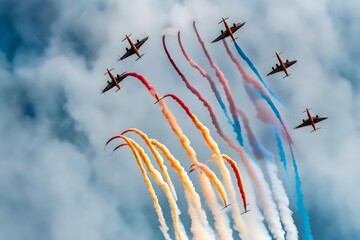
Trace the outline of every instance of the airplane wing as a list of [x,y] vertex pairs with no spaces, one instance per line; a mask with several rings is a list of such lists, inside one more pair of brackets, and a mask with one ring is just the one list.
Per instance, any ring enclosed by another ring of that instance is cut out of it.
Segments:
[[282,71],[284,70],[280,67],[282,66],[277,65],[275,68],[273,67],[271,72],[266,75],[268,76],[274,74],[278,72]]
[[115,83],[113,82],[108,82],[108,84],[102,91],[102,93],[104,93],[108,91],[114,87],[115,85]]
[[[113,81],[109,81],[107,82],[108,84],[102,91],[102,93],[104,93],[108,91],[114,87],[116,86],[114,82]],[[116,80],[119,84],[125,77],[123,76],[124,72],[123,74],[119,75],[116,76]]]
[[305,120],[302,121],[304,122],[293,129],[296,129],[300,128],[311,125],[311,123],[309,119]]
[[222,32],[217,38],[212,41],[212,43],[214,43],[223,39],[229,36],[230,36],[229,32],[226,30]]
[[143,38],[141,41],[137,41],[135,44],[135,46],[138,50],[148,39],[148,37]]
[[134,54],[135,52],[136,51],[132,48],[128,49],[127,49],[126,53],[119,59],[118,58],[118,62],[119,60],[123,60],[128,57]]
[[289,61],[288,60],[284,63],[286,68],[287,68],[291,66],[297,62],[297,60]]
[[241,22],[243,23],[239,23],[235,25],[235,24],[230,28],[232,33],[234,33],[243,26],[244,26],[245,22]]
[[321,117],[317,116],[313,118],[314,123],[318,123],[319,122],[327,119],[329,117]]

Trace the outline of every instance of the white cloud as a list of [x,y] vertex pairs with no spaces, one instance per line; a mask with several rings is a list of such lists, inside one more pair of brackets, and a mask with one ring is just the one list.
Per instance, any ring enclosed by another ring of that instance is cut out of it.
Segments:
[[[125,89],[116,93],[99,94],[99,88],[106,84],[102,74],[106,67],[115,67],[115,72],[135,71],[147,77],[160,93],[172,92],[181,96],[199,118],[208,126],[224,152],[230,151],[215,133],[207,114],[199,102],[187,91],[167,60],[161,45],[161,37],[165,30],[169,50],[194,85],[198,86],[214,105],[225,131],[233,136],[204,80],[188,66],[181,54],[175,38],[167,30],[175,33],[181,30],[185,47],[194,59],[212,74],[190,26],[194,19],[203,38],[209,43],[222,28],[216,24],[222,16],[230,16],[230,22],[245,20],[246,26],[236,33],[239,43],[264,76],[276,61],[271,57],[275,50],[282,50],[284,58],[296,57],[300,61],[289,70],[294,75],[282,80],[280,75],[264,79],[290,107],[290,111],[282,110],[291,128],[305,117],[301,112],[305,107],[313,107],[313,114],[326,115],[330,118],[321,123],[321,131],[308,135],[308,129],[293,131],[307,208],[314,212],[326,212],[340,228],[338,237],[360,232],[358,221],[360,211],[356,201],[360,196],[354,183],[360,181],[355,169],[359,169],[359,91],[351,85],[360,74],[352,53],[357,51],[354,36],[359,36],[356,7],[358,3],[354,1],[339,6],[331,1],[306,1],[300,2],[266,1],[249,3],[230,1],[219,3],[203,0],[178,2],[158,1],[138,1],[131,4],[127,2],[109,1],[103,3],[84,1],[76,3],[70,1],[53,4],[57,14],[52,17],[48,41],[38,40],[40,28],[30,36],[35,28],[31,23],[20,25],[26,20],[27,8],[32,9],[31,4],[22,7],[17,25],[24,40],[45,42],[43,53],[27,55],[28,51],[19,51],[13,64],[7,63],[2,53],[0,63],[1,110],[0,171],[0,237],[8,239],[21,239],[26,236],[35,239],[115,239],[122,235],[126,239],[152,239],[161,236],[155,224],[156,214],[145,209],[152,204],[130,151],[122,149],[110,159],[110,146],[104,153],[103,146],[108,138],[130,127],[136,127],[165,143],[186,167],[189,162],[158,108],[138,80],[129,78],[124,81]],[[189,137],[201,160],[209,158],[209,152],[204,150],[203,141],[181,109],[174,104],[168,103],[183,129]],[[121,62],[115,62],[128,44],[121,42],[125,34],[132,33],[135,39],[147,35],[151,37],[141,50],[146,56],[136,63],[133,57]],[[208,43],[209,51],[231,80],[239,77],[221,45]],[[254,129],[262,129],[246,96],[238,94],[240,83],[230,80],[232,90],[241,108],[252,118]],[[82,142],[88,149],[78,146],[68,139],[59,139],[55,131],[67,131],[85,136],[88,140]],[[35,107],[35,117],[23,115],[28,101]],[[62,119],[52,113],[61,107],[67,113],[67,118]],[[66,125],[61,125],[59,121],[71,121]],[[334,68],[344,69],[340,75]],[[160,196],[164,207],[167,202]],[[339,21],[342,16],[347,21]]]

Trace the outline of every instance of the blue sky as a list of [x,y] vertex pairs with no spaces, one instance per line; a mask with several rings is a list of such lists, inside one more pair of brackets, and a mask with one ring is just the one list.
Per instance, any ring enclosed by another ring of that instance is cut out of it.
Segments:
[[[188,159],[160,111],[142,85],[135,79],[125,79],[123,91],[101,95],[99,89],[107,84],[103,73],[106,68],[114,68],[114,72],[134,71],[144,75],[160,94],[174,93],[183,98],[192,110],[209,129],[223,152],[237,158],[236,154],[218,137],[204,107],[185,87],[167,60],[161,44],[161,35],[166,32],[169,51],[189,79],[211,102],[226,133],[235,139],[210,89],[200,75],[189,66],[183,57],[174,34],[181,29],[183,44],[191,56],[216,79],[196,39],[191,22],[196,19],[198,28],[211,54],[228,79],[237,103],[250,119],[256,135],[277,157],[276,144],[270,128],[259,121],[242,85],[240,77],[221,44],[209,44],[222,28],[216,24],[221,17],[230,16],[230,22],[247,21],[246,25],[236,33],[238,43],[256,65],[267,83],[287,105],[288,109],[278,106],[289,127],[295,126],[306,116],[301,112],[307,107],[312,107],[314,114],[330,116],[328,120],[322,123],[320,131],[308,135],[309,129],[292,131],[306,205],[309,212],[312,231],[315,239],[354,239],[360,235],[360,208],[357,200],[360,196],[356,183],[360,180],[357,174],[360,138],[359,57],[358,39],[360,35],[359,1],[316,1],[226,1],[218,2],[203,0],[185,1],[137,0],[131,5],[126,1],[48,1],[38,0],[17,2],[0,0],[0,134],[0,239],[110,239],[158,239],[162,237],[151,201],[134,158],[128,149],[122,149],[111,157],[109,148],[104,152],[103,147],[108,138],[130,127],[138,128],[167,145],[187,169]],[[197,152],[199,160],[205,161],[210,155],[202,139],[178,105],[167,103]],[[131,32],[134,39],[151,36],[142,50],[146,55],[136,63],[133,57],[121,62],[116,61],[128,45],[120,41]],[[273,56],[275,51],[282,51],[284,58],[300,60],[290,70],[292,77],[284,79],[280,76],[264,77],[277,60]],[[183,223],[187,229],[190,223],[186,203],[183,197],[178,202]],[[156,188],[169,227],[171,222],[167,200],[160,188]],[[249,179],[244,172],[245,184],[251,200],[256,201]],[[170,172],[179,196],[184,191],[175,173]],[[300,231],[298,216],[293,204],[295,220]],[[198,190],[199,183],[192,178]],[[143,146],[140,140],[131,135]]]

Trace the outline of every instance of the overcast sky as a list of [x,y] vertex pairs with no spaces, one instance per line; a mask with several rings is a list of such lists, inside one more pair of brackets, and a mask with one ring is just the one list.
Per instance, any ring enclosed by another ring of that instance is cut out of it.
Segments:
[[[276,102],[290,129],[299,124],[307,116],[301,111],[311,107],[313,114],[329,116],[328,120],[319,124],[320,130],[309,135],[310,128],[291,130],[305,198],[305,204],[309,212],[312,231],[315,239],[356,239],[360,234],[360,192],[357,185],[359,181],[360,157],[360,50],[358,46],[360,34],[360,1],[309,0],[301,1],[228,1],[191,0],[185,1],[144,0],[124,1],[66,0],[62,1],[26,0],[22,1],[0,0],[0,219],[0,238],[9,240],[32,239],[79,240],[162,239],[153,205],[131,151],[125,148],[110,156],[112,145],[104,151],[104,144],[111,137],[130,127],[135,127],[166,144],[187,170],[190,162],[153,99],[139,81],[133,78],[123,80],[124,89],[114,94],[114,90],[100,95],[100,88],[105,87],[107,78],[103,74],[107,68],[114,68],[114,72],[134,71],[144,75],[160,94],[174,93],[180,96],[211,132],[223,152],[232,155],[245,173],[236,154],[217,135],[205,108],[186,88],[168,61],[161,45],[161,37],[165,32],[169,50],[183,72],[213,105],[221,125],[229,136],[236,139],[207,83],[186,61],[181,52],[174,34],[180,29],[184,46],[191,56],[215,78],[192,29],[192,21],[196,20],[198,29],[215,61],[223,71],[228,79],[237,104],[247,115],[258,138],[276,155],[276,143],[270,127],[259,121],[243,87],[241,76],[227,55],[222,44],[210,44],[223,27],[217,24],[222,17],[230,16],[229,23],[246,21],[246,25],[236,33],[238,43],[256,66],[268,85],[286,103],[287,109]],[[175,104],[167,102],[183,130],[191,141],[200,161],[204,161],[212,155],[182,109]],[[121,40],[131,32],[134,39],[151,36],[141,50],[146,55],[138,61],[132,56],[122,62],[116,62],[129,45]],[[264,77],[276,62],[275,51],[282,51],[284,59],[297,59],[298,63],[288,69],[293,75],[282,80],[282,73],[269,77]],[[169,226],[171,221],[167,200],[160,188],[155,186]],[[185,228],[189,227],[186,201],[181,197],[178,202]],[[183,188],[175,173],[170,174],[180,195]],[[252,191],[249,180],[244,186]],[[141,144],[146,147],[135,135],[130,135]]]

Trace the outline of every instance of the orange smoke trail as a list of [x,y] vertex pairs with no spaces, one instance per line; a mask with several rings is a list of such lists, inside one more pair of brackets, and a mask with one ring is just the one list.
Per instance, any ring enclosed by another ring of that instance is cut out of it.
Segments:
[[[211,192],[208,180],[203,174],[198,174],[200,183],[206,200],[215,220],[215,227],[218,232],[220,239],[231,239],[232,237],[231,231],[228,226],[228,220],[225,214],[219,214],[219,212],[216,203],[214,194]],[[191,148],[190,142],[177,123],[176,119],[173,115],[168,109],[164,101],[160,101],[159,103],[162,109],[163,114],[168,121],[173,131],[179,139],[182,146],[186,152],[190,159],[192,163],[197,163],[196,153],[192,147]]]
[[198,162],[198,163],[191,164],[191,168],[190,172],[191,172],[196,169],[197,170],[199,171],[199,169],[206,174],[206,175],[213,184],[215,187],[219,195],[223,202],[225,208],[226,207],[228,206],[226,199],[226,194],[224,188],[221,183],[218,179],[213,171],[206,165],[202,163]]
[[177,195],[175,189],[168,173],[167,168],[164,164],[164,162],[162,158],[158,152],[154,148],[146,134],[139,130],[139,129],[134,128],[130,128],[119,134],[122,135],[123,135],[128,132],[134,132],[138,134],[143,140],[149,148],[152,153],[154,156],[162,174],[163,174],[165,180],[169,186],[170,189],[176,201],[177,199]]
[[[204,195],[214,217],[215,221],[215,226],[219,233],[221,239],[231,239],[231,233],[227,226],[228,224],[227,219],[225,215],[218,214],[218,210],[216,206],[213,194],[209,194],[209,184],[207,178],[199,173],[199,178],[200,182]],[[164,101],[160,101],[159,104],[162,108],[162,112],[170,125],[173,131],[179,139],[183,147],[190,159],[192,163],[197,162],[195,150],[190,146],[190,142],[188,138],[183,133],[181,129],[177,124],[176,119],[173,115],[168,109]],[[156,92],[154,88],[149,84],[145,77],[137,73],[133,72],[128,72],[123,75],[126,76],[132,76],[136,78],[142,82],[146,87],[151,95],[158,100],[159,96]],[[111,138],[107,143],[111,141]]]
[[155,210],[158,216],[158,220],[160,224],[160,228],[165,238],[165,239],[170,240],[171,238],[168,233],[168,227],[167,227],[165,219],[163,215],[162,209],[160,205],[156,194],[150,180],[147,175],[144,167],[141,161],[138,153],[132,143],[125,139],[125,141],[128,143],[119,145],[119,147],[123,146],[128,145],[132,151],[135,157],[137,163],[140,169],[144,179],[144,181],[146,185],[151,198],[153,201]]
[[179,223],[179,214],[180,214],[176,203],[167,184],[163,179],[161,175],[152,165],[150,160],[147,155],[141,147],[133,140],[124,136],[120,135],[119,137],[123,139],[129,144],[129,143],[133,145],[133,146],[137,151],[140,155],[147,168],[150,173],[154,178],[157,184],[159,184],[163,189],[168,199],[171,208],[171,212],[173,220],[173,223],[174,229],[176,233],[177,239],[181,240],[187,237],[183,236],[185,234],[181,232],[179,225],[182,223]]
[[230,174],[223,161],[221,160],[222,156],[219,149],[217,143],[213,139],[210,134],[209,129],[203,125],[180,98],[173,94],[166,94],[163,98],[169,97],[173,98],[176,102],[180,104],[181,106],[186,112],[192,120],[197,129],[201,132],[205,142],[210,149],[218,158],[216,161],[217,165],[218,165],[229,193],[232,205],[232,213],[235,223],[236,228],[242,236],[242,238],[247,238],[247,231],[245,226],[245,222],[239,216],[241,215],[239,210],[235,191],[230,178]]
[[210,231],[209,223],[208,223],[206,215],[201,205],[200,197],[197,192],[196,192],[192,182],[189,178],[188,174],[181,165],[179,161],[172,155],[165,145],[160,143],[154,139],[150,139],[151,144],[158,148],[166,158],[169,162],[172,168],[177,172],[180,179],[184,186],[185,190],[185,195],[189,205],[189,213],[194,224],[191,228],[194,235],[194,239],[207,239],[214,238],[213,232],[205,232],[200,227],[197,221],[197,216],[194,216],[194,213],[197,213],[205,228]]

